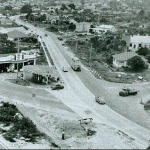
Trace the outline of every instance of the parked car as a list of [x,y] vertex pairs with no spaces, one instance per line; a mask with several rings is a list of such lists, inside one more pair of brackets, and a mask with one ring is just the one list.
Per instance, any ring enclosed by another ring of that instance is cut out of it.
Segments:
[[65,65],[63,68],[63,72],[68,72],[68,69]]
[[57,84],[51,87],[52,89],[53,90],[57,90],[65,88],[64,87],[64,86],[60,84]]
[[106,102],[104,98],[99,96],[96,96],[95,99],[96,102],[103,105],[107,103]]

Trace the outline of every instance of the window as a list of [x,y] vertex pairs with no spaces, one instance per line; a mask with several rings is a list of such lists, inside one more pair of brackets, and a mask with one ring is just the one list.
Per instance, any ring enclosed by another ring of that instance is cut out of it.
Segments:
[[134,48],[136,48],[136,45],[134,45]]
[[141,44],[139,44],[139,47],[141,47]]
[[130,47],[132,47],[132,43],[130,43]]

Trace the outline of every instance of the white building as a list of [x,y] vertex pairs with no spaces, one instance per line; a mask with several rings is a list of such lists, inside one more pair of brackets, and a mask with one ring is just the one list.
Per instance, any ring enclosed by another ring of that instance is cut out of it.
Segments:
[[98,26],[95,28],[99,28],[100,31],[104,32],[108,32],[108,31],[112,32],[116,32],[118,30],[112,25],[102,25]]
[[33,65],[37,64],[36,63],[37,56],[36,53],[35,53],[31,55],[30,54],[28,55],[21,53],[20,52],[18,56],[18,53],[14,54],[7,54],[0,56],[0,72],[10,72],[10,71],[12,72],[17,69],[17,62],[19,65],[19,71],[21,68],[22,67],[29,64]]
[[134,52],[136,52],[139,48],[144,47],[150,48],[150,36],[144,36],[136,35],[132,35],[134,36],[130,36],[130,38],[129,49]]

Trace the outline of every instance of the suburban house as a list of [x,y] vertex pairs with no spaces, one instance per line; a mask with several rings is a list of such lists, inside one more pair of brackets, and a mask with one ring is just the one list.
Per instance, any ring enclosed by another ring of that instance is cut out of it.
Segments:
[[45,83],[47,84],[51,82],[52,81],[56,81],[56,83],[59,79],[59,77],[56,72],[57,71],[54,71],[53,67],[49,67],[48,65],[27,65],[29,66],[24,66],[23,69],[23,78],[24,80],[28,80],[32,79],[35,82],[41,83]]
[[126,67],[127,65],[127,60],[133,58],[131,57],[137,56],[137,54],[133,52],[124,52],[119,54],[113,55],[113,66],[118,68],[122,67]]
[[[127,61],[133,57],[135,56],[139,56],[137,53],[133,52],[124,52],[119,54],[113,55],[113,66],[117,68],[124,67],[128,66],[127,65]],[[147,61],[144,57],[140,56],[145,63],[146,64],[149,66],[148,63],[148,59]]]
[[30,65],[34,65],[36,64],[36,60],[38,56],[35,54],[37,53],[26,55],[22,53],[19,53],[19,56],[18,53],[14,53],[16,54],[1,54],[0,57],[0,72],[12,72],[17,69],[17,62],[19,65],[19,71],[23,66],[27,65],[32,64]]
[[46,20],[51,23],[56,23],[56,21],[60,19],[58,15],[53,15],[46,13]]
[[12,21],[9,19],[3,18],[0,20],[1,24],[2,25],[12,25]]
[[123,35],[122,38],[122,40],[125,40],[130,51],[131,49],[132,52],[136,52],[139,48],[144,47],[150,48],[150,36],[146,35],[148,36],[133,35],[134,36],[130,35],[130,36]]
[[81,34],[87,34],[88,33],[91,26],[91,23],[85,22],[79,22],[81,23],[76,23],[76,28],[75,32]]
[[14,41],[12,40],[16,39],[16,37],[29,37],[29,36],[17,30],[12,31],[7,33],[8,39],[9,40]]
[[99,25],[101,26],[97,26],[94,28],[90,28],[90,32],[92,33],[103,34],[101,33],[111,32],[115,32],[118,30],[112,25]]

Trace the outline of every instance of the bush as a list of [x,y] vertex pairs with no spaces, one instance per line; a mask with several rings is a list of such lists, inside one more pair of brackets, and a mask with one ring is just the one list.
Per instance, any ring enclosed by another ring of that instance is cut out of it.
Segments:
[[95,130],[87,129],[87,136],[90,136],[95,135],[96,131]]
[[150,110],[150,100],[144,104],[144,109],[146,110]]

